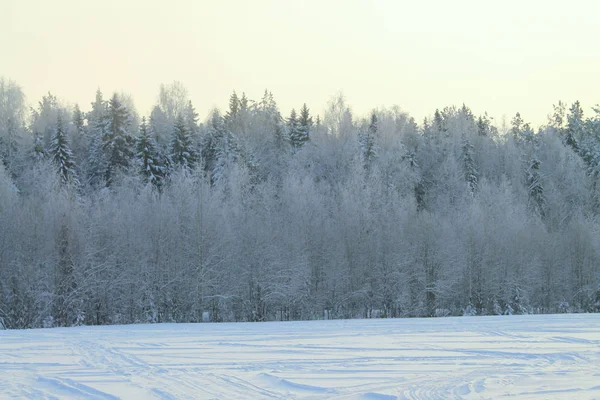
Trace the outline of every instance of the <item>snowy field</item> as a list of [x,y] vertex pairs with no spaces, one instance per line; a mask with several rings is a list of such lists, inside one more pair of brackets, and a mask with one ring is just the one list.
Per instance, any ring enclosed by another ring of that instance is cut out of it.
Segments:
[[69,399],[350,399],[495,399],[508,397],[522,399],[600,399],[600,314],[570,315],[331,321],[216,324],[170,324],[68,328],[21,331],[0,331],[0,398]]

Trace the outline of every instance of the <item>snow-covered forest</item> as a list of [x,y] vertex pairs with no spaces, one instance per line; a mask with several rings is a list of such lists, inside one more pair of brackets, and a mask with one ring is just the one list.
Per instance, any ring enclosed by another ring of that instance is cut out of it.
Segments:
[[500,124],[464,105],[433,109],[430,118],[417,122],[399,107],[379,108],[365,116],[355,115],[342,95],[334,96],[320,116],[299,99],[297,110],[282,112],[270,91],[255,101],[238,92],[231,94],[228,110],[213,110],[202,120],[180,82],[161,86],[151,115],[140,116],[128,94],[90,93],[90,104],[72,105],[50,94],[30,104],[18,84],[2,77],[0,89],[0,326],[11,328],[156,322],[246,321],[502,314],[600,311],[600,107],[585,116],[580,103],[549,105],[548,123],[535,129],[519,114]]

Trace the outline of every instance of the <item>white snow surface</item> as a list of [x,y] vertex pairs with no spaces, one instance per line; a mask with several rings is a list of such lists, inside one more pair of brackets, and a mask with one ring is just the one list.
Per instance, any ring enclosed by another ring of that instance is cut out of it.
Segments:
[[71,399],[358,399],[368,400],[415,399],[600,399],[600,314],[552,315],[421,319],[338,320],[305,322],[166,324],[64,328],[15,331],[0,331],[0,398]]

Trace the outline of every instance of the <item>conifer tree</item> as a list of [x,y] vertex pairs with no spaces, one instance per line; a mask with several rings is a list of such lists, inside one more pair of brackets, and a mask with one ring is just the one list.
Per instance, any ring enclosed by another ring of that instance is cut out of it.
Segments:
[[524,122],[519,112],[518,111],[511,121],[511,129],[510,131],[514,139],[517,141],[520,139],[521,131]]
[[519,112],[517,112],[515,116],[511,122],[512,124],[511,133],[514,139],[518,143],[533,144],[536,140],[534,132],[529,123],[525,123]]
[[72,124],[71,137],[72,149],[76,163],[80,165],[84,162],[85,156],[89,147],[88,138],[85,131],[85,118],[84,114],[80,109],[78,105],[75,105],[72,118]]
[[249,108],[249,101],[244,91],[239,101],[240,112],[243,113],[244,113],[248,112]]
[[284,128],[280,124],[276,123],[274,131],[274,138],[275,148],[278,154],[284,153],[290,141],[288,136],[285,133]]
[[541,182],[541,177],[539,172],[540,162],[537,158],[533,158],[530,162],[527,171],[526,169],[527,180],[526,178],[528,189],[530,207],[543,218],[545,217],[545,202],[544,189]]
[[287,119],[286,124],[288,132],[288,136],[292,146],[296,151],[303,143],[302,138],[304,138],[304,135],[300,128],[297,114],[295,110],[296,109],[292,109],[290,115]]
[[171,143],[171,147],[170,158],[173,164],[188,169],[193,169],[197,162],[197,155],[189,132],[182,116],[180,115],[176,121],[173,132],[173,137]]
[[565,131],[564,144],[572,148],[576,153],[580,153],[580,147],[579,142],[584,136],[584,128],[583,111],[579,102],[580,101],[576,101],[569,110],[569,114],[567,114],[567,125]]
[[42,139],[40,134],[36,132],[34,135],[34,141],[33,156],[34,160],[39,161],[43,159],[45,157],[46,153],[45,148],[44,150]]
[[84,127],[84,115],[79,106],[76,103],[73,113],[73,124],[75,132],[75,134],[80,135],[84,135],[85,132]]
[[300,149],[304,144],[310,140],[310,132],[312,128],[313,124],[312,118],[310,116],[310,112],[305,102],[301,109],[299,117],[297,123],[297,128],[291,132],[290,139],[292,145],[294,149]]
[[268,115],[273,116],[280,114],[272,93],[266,89],[263,95],[257,106],[257,109]]
[[203,139],[201,156],[204,162],[204,168],[205,172],[210,178],[211,184],[216,184],[224,179],[226,174],[226,169],[229,163],[237,160],[240,152],[235,138],[231,132],[226,128],[223,118],[218,111],[214,111],[211,118],[211,124],[206,134]]
[[93,185],[97,185],[105,179],[108,168],[108,161],[102,145],[104,138],[108,131],[108,109],[107,104],[103,99],[103,95],[99,88],[96,92],[95,100],[92,104],[92,110],[87,114],[89,135],[89,145],[87,161],[88,166],[87,171],[89,182]]
[[7,120],[6,132],[7,132],[6,138],[0,137],[1,152],[0,156],[3,160],[6,167],[10,168],[18,152],[18,134],[17,127],[13,118],[9,117]]
[[460,110],[460,114],[469,122],[474,122],[475,120],[474,116],[470,108],[465,105],[465,103],[464,102]]
[[59,113],[57,121],[55,133],[51,141],[50,155],[53,161],[56,165],[62,182],[65,184],[74,183],[78,183],[73,156],[70,149],[68,140],[62,120],[62,117]]
[[486,113],[482,116],[478,117],[477,122],[477,132],[479,136],[484,136],[484,137],[496,135],[497,133],[497,128],[492,125],[490,119]]
[[189,100],[184,112],[184,121],[187,129],[192,138],[198,134],[199,127],[198,126],[198,114],[193,106],[192,102]]
[[106,173],[106,180],[109,185],[117,169],[128,167],[133,155],[133,146],[134,142],[132,136],[128,133],[129,117],[128,110],[121,103],[116,93],[115,93],[109,102],[108,115],[108,129],[102,140],[102,147],[106,155],[108,162],[108,167]]
[[444,119],[442,113],[440,113],[439,109],[436,109],[434,115],[433,124],[433,128],[439,133],[441,133],[446,132],[447,128],[446,130]]
[[144,178],[145,182],[159,186],[164,175],[165,169],[159,159],[155,143],[150,133],[144,116],[140,128],[140,135],[137,140],[136,147],[136,159],[141,174]]
[[77,285],[74,274],[74,267],[69,244],[69,233],[68,227],[64,222],[61,227],[57,238],[58,256],[55,279],[55,289],[53,301],[53,315],[56,326],[70,326],[77,321],[76,311],[73,306],[73,294],[77,288]]
[[371,115],[370,122],[366,132],[361,135],[360,140],[361,148],[365,167],[368,169],[376,155],[375,145],[378,128],[378,122],[376,113],[373,111]]
[[239,112],[241,107],[240,100],[234,90],[230,97],[229,102],[229,109],[227,112],[225,117],[227,121],[231,121],[236,118]]
[[473,146],[468,139],[466,140],[463,146],[462,153],[463,151],[463,167],[466,180],[471,194],[475,193],[477,191],[478,183],[478,173],[473,156]]
[[166,113],[158,106],[154,106],[152,110],[150,115],[149,124],[149,129],[152,133],[154,137],[156,143],[159,148],[163,150],[163,151],[167,149],[170,142],[172,127],[172,123],[169,123]]

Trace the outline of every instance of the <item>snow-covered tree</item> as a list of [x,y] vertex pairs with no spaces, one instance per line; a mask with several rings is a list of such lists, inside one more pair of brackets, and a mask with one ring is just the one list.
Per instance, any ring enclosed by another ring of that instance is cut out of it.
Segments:
[[[310,132],[312,128],[313,124],[308,107],[305,102],[300,111],[300,115],[297,117],[294,116],[294,121],[293,126],[289,125],[290,127],[290,142],[293,148],[297,150],[310,140]],[[290,119],[288,119],[288,123],[290,123],[293,115],[290,115]],[[295,114],[294,110],[291,111]]]
[[298,119],[295,109],[292,109],[289,116],[286,121],[286,125],[289,139],[291,144],[294,149],[298,149],[303,143],[304,134],[301,130]]
[[376,113],[373,111],[371,114],[370,121],[366,131],[361,134],[359,138],[365,167],[369,168],[377,154],[376,149],[376,144],[378,128],[378,121]]
[[526,173],[526,178],[530,207],[532,207],[539,216],[543,218],[545,215],[545,202],[546,204],[543,185],[541,181],[541,176],[539,170],[540,166],[540,162],[537,158],[533,158],[529,163]]
[[74,183],[79,184],[78,180],[73,157],[61,115],[60,113],[57,117],[55,132],[52,138],[49,152],[50,156],[57,167],[61,180],[65,184]]
[[149,131],[145,118],[143,118],[140,127],[140,134],[137,139],[136,144],[136,161],[139,167],[139,170],[145,181],[154,185],[159,186],[165,174],[165,168],[162,164],[153,138]]
[[93,185],[97,185],[105,181],[109,160],[103,148],[103,141],[109,129],[108,108],[102,93],[99,88],[96,92],[95,100],[92,104],[92,110],[87,114],[89,137],[90,144],[88,148],[87,165],[88,163],[87,171],[89,182]]
[[469,190],[472,194],[477,191],[478,181],[478,171],[475,162],[473,153],[474,147],[468,139],[464,142],[462,151],[463,165],[465,179],[468,185]]
[[184,118],[180,115],[176,120],[173,130],[173,134],[171,144],[170,158],[174,166],[179,166],[188,169],[193,169],[196,165],[197,161],[197,156],[190,133],[187,127]]
[[110,184],[116,172],[120,169],[128,167],[133,156],[133,148],[134,140],[128,131],[129,121],[129,112],[121,103],[116,93],[112,97],[108,104],[107,117],[108,122],[107,129],[102,138],[102,149],[105,153],[108,164],[106,175],[106,181]]
[[583,111],[578,100],[571,107],[567,116],[567,123],[564,134],[564,143],[569,146],[577,153],[580,151],[579,142],[584,136],[584,128]]
[[217,111],[213,111],[209,128],[203,139],[201,156],[204,162],[204,169],[210,178],[211,183],[215,184],[224,180],[227,175],[227,170],[230,165],[239,158],[240,152],[235,136],[226,128],[223,118]]

